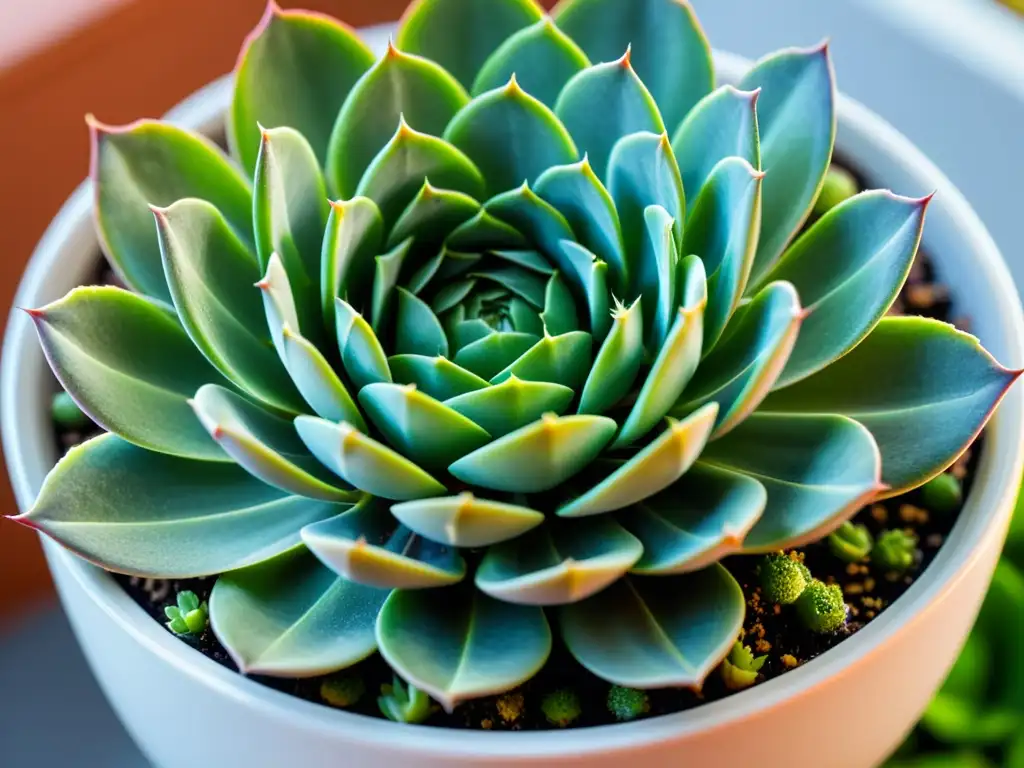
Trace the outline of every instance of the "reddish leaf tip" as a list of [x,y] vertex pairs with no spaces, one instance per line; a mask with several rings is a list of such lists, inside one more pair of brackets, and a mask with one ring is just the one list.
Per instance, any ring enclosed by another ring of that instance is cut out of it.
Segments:
[[16,307],[25,313],[34,320],[38,320],[45,317],[45,310],[42,308],[28,308]]
[[401,53],[395,45],[393,36],[389,34],[387,48],[385,54],[385,59],[395,59],[399,58]]
[[628,70],[632,69],[631,65],[632,45],[633,44],[629,43],[623,56],[619,59],[618,64],[624,69]]
[[7,519],[33,530],[40,531],[41,527],[33,520],[29,516],[29,512],[16,515],[6,515]]

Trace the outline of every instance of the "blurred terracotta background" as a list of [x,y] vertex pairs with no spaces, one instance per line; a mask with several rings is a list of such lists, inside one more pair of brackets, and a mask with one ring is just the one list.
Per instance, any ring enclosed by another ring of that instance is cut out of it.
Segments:
[[[4,148],[0,193],[0,322],[5,324],[17,283],[32,249],[61,203],[88,171],[88,142],[83,117],[89,111],[107,123],[121,123],[140,117],[157,117],[204,83],[230,70],[244,35],[258,22],[265,0],[34,0],[29,2],[0,2],[0,147]],[[35,535],[11,523],[0,524],[0,625],[52,597],[50,581]],[[279,0],[282,7],[301,7],[328,12],[357,27],[398,19],[408,0]],[[0,515],[16,512],[5,472],[0,480]]]

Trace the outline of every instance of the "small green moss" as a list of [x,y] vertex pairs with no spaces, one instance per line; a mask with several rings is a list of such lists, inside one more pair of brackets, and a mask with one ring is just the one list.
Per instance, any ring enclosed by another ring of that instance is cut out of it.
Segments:
[[866,526],[846,521],[837,530],[830,534],[827,540],[829,548],[833,555],[845,562],[857,562],[868,556],[873,545],[873,539]]
[[827,585],[816,579],[811,582],[795,604],[797,614],[808,629],[821,634],[837,631],[845,622],[847,611],[842,590],[838,584]]
[[620,721],[631,721],[650,711],[649,697],[646,691],[614,685],[610,688],[607,698],[607,706],[610,712]]
[[836,165],[832,165],[827,172],[821,191],[814,205],[814,212],[818,217],[823,215],[847,199],[854,196],[860,191],[857,181],[850,172]]
[[545,717],[550,724],[563,728],[569,726],[578,719],[581,713],[581,705],[578,695],[570,689],[559,689],[544,696],[540,706]]
[[399,678],[395,676],[391,685],[382,685],[378,703],[381,712],[392,721],[410,724],[422,723],[431,715],[433,708],[431,700],[428,695],[411,684],[407,685]]
[[756,680],[760,670],[767,659],[766,655],[754,657],[752,650],[738,641],[720,667],[722,677],[726,687],[732,690],[739,690],[751,686]]
[[956,510],[962,502],[963,493],[960,481],[950,473],[943,473],[929,481],[920,489],[923,504],[928,510],[938,513],[947,514]]
[[794,603],[810,581],[810,573],[806,566],[783,553],[766,555],[759,568],[763,595],[770,602],[785,605]]
[[903,572],[911,568],[916,560],[917,536],[900,529],[893,529],[882,532],[879,536],[871,552],[870,557],[872,565],[883,571]]
[[178,593],[176,600],[176,605],[165,607],[164,611],[167,618],[166,626],[177,635],[184,635],[199,636],[205,631],[208,625],[208,607],[205,601],[201,603],[195,593],[187,590]]
[[356,705],[365,693],[365,684],[362,678],[356,675],[348,674],[339,674],[328,677],[321,683],[320,696],[329,705],[340,708],[346,708]]
[[509,723],[517,721],[522,715],[524,708],[524,698],[523,693],[513,692],[501,695],[496,702],[496,708],[499,715],[504,721]]
[[91,421],[67,392],[62,391],[54,395],[51,406],[51,413],[53,421],[59,426],[65,429],[76,430],[83,429],[90,425]]

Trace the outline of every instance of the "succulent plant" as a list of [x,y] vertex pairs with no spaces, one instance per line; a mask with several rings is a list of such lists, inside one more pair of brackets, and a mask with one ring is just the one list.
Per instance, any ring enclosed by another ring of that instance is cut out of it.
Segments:
[[174,634],[199,636],[207,629],[209,616],[208,606],[205,601],[201,603],[194,592],[185,590],[178,593],[176,599],[176,605],[166,606],[164,610],[167,620],[166,625]]
[[606,702],[608,709],[618,721],[623,722],[633,720],[647,713],[650,709],[649,695],[643,690],[613,685],[609,690]]
[[130,289],[85,287],[30,313],[59,382],[106,433],[71,451],[50,474],[34,508],[18,519],[111,571],[164,578],[220,574],[210,600],[211,627],[244,673],[300,677],[341,670],[379,650],[396,673],[450,709],[463,700],[513,689],[544,666],[552,646],[552,617],[572,655],[596,676],[625,687],[698,686],[732,648],[744,620],[743,590],[719,560],[730,554],[771,552],[819,540],[870,500],[914,488],[948,467],[981,429],[1019,372],[1003,369],[972,337],[929,319],[884,317],[911,268],[930,201],[871,190],[844,200],[800,235],[830,168],[836,125],[833,70],[826,47],[785,50],[759,61],[737,84],[717,87],[708,42],[685,0],[565,0],[549,18],[533,0],[416,0],[380,59],[341,23],[317,14],[269,9],[239,56],[227,132],[230,156],[199,135],[153,120],[114,129],[91,119],[96,225],[104,252]]
[[766,655],[755,657],[750,647],[745,645],[741,642],[737,641],[730,653],[723,661],[720,668],[722,678],[727,688],[731,690],[741,690],[754,684],[760,671],[767,659]]
[[812,579],[811,573],[804,563],[783,553],[773,553],[764,557],[758,568],[763,595],[769,602],[784,605],[790,605],[798,599]]
[[899,529],[891,529],[880,533],[870,552],[871,564],[880,570],[899,573],[910,569],[917,560],[917,549],[918,539],[916,534]]
[[574,723],[580,716],[582,712],[582,707],[579,697],[576,692],[568,688],[563,688],[546,694],[541,700],[541,710],[546,719],[551,725],[564,728]]
[[382,714],[392,721],[411,724],[421,723],[429,717],[433,709],[430,697],[423,691],[412,685],[407,685],[396,675],[392,684],[382,686],[381,694],[378,698],[378,705]]
[[923,485],[920,491],[922,502],[931,511],[946,515],[956,510],[963,501],[963,491],[960,481],[951,473],[943,473],[936,476]]
[[833,633],[845,624],[848,612],[841,586],[837,584],[827,584],[817,579],[813,579],[794,604],[797,614],[805,626],[813,632],[822,633]]
[[846,521],[828,537],[827,542],[830,550],[834,556],[846,562],[855,563],[867,557],[871,552],[873,545],[873,538],[865,525]]

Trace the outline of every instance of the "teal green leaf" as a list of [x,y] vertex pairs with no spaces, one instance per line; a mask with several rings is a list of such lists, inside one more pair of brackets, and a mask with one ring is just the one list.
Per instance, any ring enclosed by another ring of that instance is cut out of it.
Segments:
[[666,338],[677,304],[676,293],[677,264],[679,257],[674,236],[674,220],[664,208],[656,204],[648,207],[644,213],[646,236],[643,240],[636,272],[636,287],[640,294],[643,307],[643,316],[649,327],[645,330],[649,349],[660,349]]
[[600,414],[609,410],[628,394],[637,378],[644,359],[643,330],[643,319],[641,302],[638,298],[628,309],[618,303],[612,315],[612,327],[605,339],[589,372],[581,395],[578,412],[582,414]]
[[544,15],[534,0],[414,0],[401,20],[397,37],[397,45],[403,50],[422,55],[437,62],[456,77],[467,89],[471,88],[484,64],[501,45],[516,32],[539,21]]
[[483,173],[489,196],[515,188],[525,181],[531,182],[551,166],[573,162],[578,158],[577,150],[568,132],[550,109],[524,91],[513,77],[506,86],[475,98],[455,116],[444,133],[444,138],[467,155]]
[[553,107],[565,84],[577,73],[590,65],[590,61],[573,40],[558,28],[549,17],[545,16],[534,24],[513,34],[488,58],[475,78],[471,92],[475,96],[505,85],[513,74],[527,92],[549,107]]
[[454,252],[474,253],[490,249],[521,249],[529,247],[527,239],[512,226],[496,218],[485,210],[481,210],[473,217],[456,228],[447,239],[446,244]]
[[442,315],[455,307],[461,302],[473,291],[476,281],[471,279],[466,279],[447,283],[438,291],[431,302],[432,310],[438,315]]
[[699,687],[734,645],[744,621],[745,598],[739,585],[726,569],[717,564],[696,573],[658,578],[626,577],[586,600],[564,606],[559,610],[562,636],[573,656],[592,673],[609,682],[631,688]]
[[[570,80],[560,94],[554,109],[556,115],[571,135],[579,152],[587,156],[597,176],[604,179],[608,166],[608,160],[614,145],[625,136],[644,131],[660,134],[666,131],[657,104],[631,65],[631,48],[622,48],[626,52],[617,60],[597,64],[582,71]],[[603,118],[594,119],[599,113]]]
[[565,412],[573,398],[573,390],[560,384],[537,381],[525,381],[511,375],[500,383],[461,394],[445,401],[445,405],[470,419],[496,438],[506,435],[538,420],[546,413],[554,413],[560,415]]
[[540,198],[526,182],[518,187],[494,197],[485,204],[485,210],[513,227],[524,235],[539,250],[543,253],[579,288],[583,289],[583,277],[578,265],[572,261],[562,248],[562,241],[575,241],[574,233],[565,218],[552,206]]
[[361,433],[347,423],[336,424],[315,417],[298,416],[294,424],[301,439],[317,459],[348,483],[367,493],[387,499],[407,500],[440,495],[446,491],[444,486],[416,465],[388,447]]
[[714,77],[710,46],[689,3],[678,0],[564,0],[555,8],[554,17],[560,28],[576,41],[593,62],[609,62],[619,57],[629,44],[633,47],[633,67],[655,99],[668,127],[677,126],[696,103],[713,88]]
[[539,342],[540,338],[532,334],[517,332],[494,332],[460,348],[454,359],[454,363],[480,377],[489,380],[502,371]]
[[487,280],[499,287],[504,288],[521,297],[539,310],[543,308],[546,285],[546,281],[543,275],[515,265],[495,265],[474,270],[467,275],[471,278]]
[[611,418],[590,415],[558,416],[546,413],[541,419],[506,435],[460,459],[449,467],[450,473],[463,482],[494,490],[525,493],[534,493],[552,489],[579,472],[592,462],[613,437],[617,426]]
[[111,571],[139,576],[161,578],[188,578],[218,574],[263,561],[298,544],[301,527],[337,515],[345,506],[289,495],[258,480],[236,464],[185,459],[139,448],[108,432],[71,449],[49,474],[32,509],[15,520],[45,533],[65,547]]
[[92,139],[91,177],[94,185],[96,231],[103,251],[129,287],[167,303],[172,301],[165,277],[158,240],[154,230],[151,206],[168,206],[182,198],[193,197],[208,200],[222,212],[233,232],[249,246],[252,242],[252,198],[249,183],[211,141],[185,130],[157,121],[141,121],[119,128],[104,125],[90,117],[88,121]]
[[380,211],[372,200],[357,197],[347,201],[332,202],[326,230],[323,241],[321,281],[323,313],[328,327],[335,327],[336,299],[354,302],[356,306],[363,308],[361,303],[369,296],[373,277],[374,259],[383,245],[384,225]]
[[494,599],[468,586],[446,589],[417,591],[397,590],[386,601],[378,617],[377,638],[379,649],[387,664],[406,680],[428,693],[450,712],[462,701],[507,691],[530,679],[542,668],[550,653],[552,642],[551,632],[542,610],[536,607],[514,605]]
[[708,465],[698,461],[679,481],[657,496],[642,502],[616,515],[619,522],[643,543],[644,554],[631,570],[638,574],[659,576],[697,571],[720,561],[727,556],[742,551],[744,538],[761,517],[767,502],[765,487],[753,477]]
[[680,422],[670,417],[664,432],[622,464],[606,478],[577,498],[560,506],[556,511],[561,517],[580,517],[601,514],[625,508],[657,494],[674,483],[688,471],[700,454],[710,436],[718,410],[717,404],[709,403]]
[[824,537],[872,499],[884,488],[880,482],[881,460],[876,444],[868,430],[852,419],[837,415],[771,414],[758,412],[748,418],[728,434],[709,443],[701,457],[701,463],[747,475],[759,481],[767,490],[767,504],[761,518],[745,539],[745,552],[764,552],[799,546]]
[[537,309],[524,300],[518,297],[513,297],[509,302],[508,311],[512,326],[519,331],[536,335],[544,335],[544,326]]
[[416,296],[398,286],[397,291],[398,300],[395,320],[396,352],[401,355],[410,354],[425,356],[444,356],[448,354],[447,338],[439,321],[428,305]]
[[806,233],[798,239],[766,277],[768,281],[785,280],[793,284],[809,314],[803,323],[792,354],[775,387],[782,388],[824,368],[860,343],[886,313],[898,295],[910,271],[922,235],[926,209],[931,198],[911,199],[894,195],[886,191],[869,191],[851,198],[830,211]]
[[573,241],[563,240],[559,245],[565,260],[572,263],[579,276],[586,299],[588,314],[588,326],[593,337],[599,341],[603,339],[611,327],[611,296],[608,285],[608,266],[604,261],[600,260],[586,248]]
[[882,455],[882,481],[890,487],[884,495],[896,495],[916,487],[947,468],[975,438],[1020,372],[1004,369],[981,346],[976,338],[938,321],[914,317],[887,317],[852,351],[818,373],[771,395],[762,407],[769,411],[796,413],[841,413],[864,423],[876,440]]
[[345,301],[336,299],[336,319],[338,342],[345,371],[357,390],[371,383],[391,381],[391,375],[384,350],[369,324],[366,320]]
[[261,278],[257,262],[247,247],[233,232],[220,212],[210,203],[196,199],[184,199],[165,209],[154,209],[166,277],[180,320],[193,342],[214,366],[230,380],[259,399],[279,409],[295,412],[301,409],[301,400],[271,343],[260,293],[253,287]]
[[391,304],[392,292],[397,284],[414,239],[410,237],[386,253],[375,257],[375,267],[371,300],[371,328],[375,334],[380,334],[386,317],[390,321],[393,315],[391,311]]
[[529,381],[538,381],[559,384],[574,390],[580,387],[590,367],[592,356],[592,336],[580,330],[557,336],[546,335],[519,358],[491,379],[491,383],[498,384],[512,376]]
[[234,154],[250,173],[255,169],[260,145],[259,124],[270,127],[289,126],[304,135],[314,150],[321,165],[326,163],[328,142],[338,113],[354,84],[374,62],[374,56],[353,30],[324,15],[300,11],[283,11],[271,2],[264,18],[247,40],[235,71],[235,88],[228,121],[228,139]]
[[555,335],[560,335],[574,331],[580,327],[576,311],[574,298],[561,274],[557,272],[550,277],[547,285],[545,297],[545,306],[541,318],[547,333]]
[[244,675],[259,674],[292,678],[318,676],[351,666],[372,654],[376,649],[375,625],[377,614],[390,592],[357,584],[340,577],[317,561],[306,547],[299,546],[264,562],[219,576],[209,599],[210,620],[213,631]]
[[757,104],[757,112],[762,168],[770,170],[763,184],[763,206],[760,238],[751,276],[751,287],[757,287],[806,219],[818,195],[831,159],[836,129],[834,76],[826,45],[807,50],[789,49],[773,54],[758,62],[738,85],[747,92],[762,88]]
[[514,538],[541,524],[545,518],[543,513],[518,505],[478,498],[467,492],[455,496],[416,500],[393,505],[390,511],[401,523],[418,534],[438,543],[461,548],[473,548],[487,546]]
[[487,381],[441,356],[433,357],[409,354],[391,356],[388,360],[395,382],[402,384],[413,384],[426,394],[438,400],[444,401],[490,386]]
[[488,549],[476,573],[475,582],[478,589],[505,602],[529,605],[561,605],[582,600],[605,588],[625,574],[642,555],[643,549],[639,541],[609,517],[569,521],[555,521],[521,537],[495,545]]
[[388,247],[393,247],[409,237],[416,235],[417,251],[439,246],[449,234],[474,217],[481,209],[480,203],[467,194],[454,190],[435,187],[429,180],[425,180],[416,196],[401,214],[393,227],[388,239]]
[[548,277],[555,271],[548,261],[537,251],[527,250],[511,250],[499,249],[492,250],[492,254],[500,259]]
[[63,387],[96,424],[141,447],[188,458],[222,461],[228,458],[194,419],[187,401],[205,382],[227,383],[197,350],[174,316],[151,300],[115,287],[79,287],[58,301],[30,312],[47,360]]

